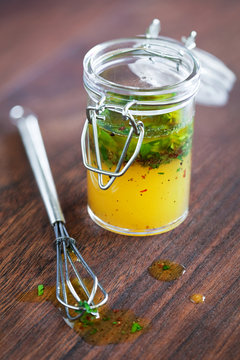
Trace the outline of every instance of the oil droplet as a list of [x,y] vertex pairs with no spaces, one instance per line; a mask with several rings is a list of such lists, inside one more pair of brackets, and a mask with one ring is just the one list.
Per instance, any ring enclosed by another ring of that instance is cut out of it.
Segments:
[[[31,291],[23,293],[19,296],[18,300],[22,302],[38,302],[49,301],[63,313],[64,321],[86,342],[92,345],[99,345],[115,344],[133,341],[144,333],[149,330],[149,325],[150,321],[136,316],[133,311],[125,309],[112,309],[107,306],[102,306],[99,310],[100,318],[96,319],[93,315],[86,313],[80,318],[72,322],[67,319],[65,313],[63,306],[56,300],[56,286],[44,285],[44,292],[42,296],[38,296],[37,287]],[[72,282],[75,289],[76,289],[82,300],[85,300],[84,293],[79,286],[77,279],[73,279]],[[101,297],[101,292],[97,292],[94,299],[97,303]],[[83,279],[86,286],[92,283],[87,279]],[[77,314],[72,309],[69,313],[73,316]],[[71,295],[68,291],[68,299],[70,300]]]
[[195,293],[196,294],[192,294],[190,297],[190,301],[196,304],[201,303],[203,303],[205,300],[205,296],[201,294]]
[[182,276],[185,272],[186,271],[184,266],[180,264],[171,261],[167,259],[160,259],[155,261],[154,261],[150,267],[148,269],[150,275],[158,280],[162,281],[166,281],[166,282],[175,280]]

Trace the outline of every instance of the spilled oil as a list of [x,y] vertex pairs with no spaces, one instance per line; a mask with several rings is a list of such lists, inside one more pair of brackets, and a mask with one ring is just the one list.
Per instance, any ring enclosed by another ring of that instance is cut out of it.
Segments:
[[148,330],[149,324],[145,319],[136,317],[132,310],[116,309],[113,310],[107,307],[101,311],[99,319],[85,313],[79,320],[75,321],[74,330],[88,343],[94,345],[100,345],[115,344],[127,342],[132,341]]
[[174,262],[167,259],[161,259],[154,261],[148,269],[150,275],[156,279],[161,281],[165,281],[168,282],[173,281],[181,277],[185,272],[186,271],[184,266],[180,264]]
[[189,298],[190,300],[190,301],[196,304],[203,303],[204,303],[205,299],[205,296],[203,294],[197,293],[192,294]]
[[[45,285],[43,295],[38,296],[37,286],[34,290],[21,294],[19,300],[23,302],[41,302],[48,301],[62,311],[65,322],[86,342],[92,345],[99,345],[116,344],[134,341],[137,338],[149,329],[149,321],[143,318],[137,317],[132,310],[126,309],[112,309],[105,305],[99,309],[100,318],[96,319],[93,315],[86,313],[80,318],[72,322],[65,319],[65,314],[63,308],[56,298],[56,286]],[[77,289],[77,279],[72,280],[72,281],[75,288],[82,297],[84,301],[84,294],[81,289]],[[97,291],[95,299],[97,303],[101,295]],[[85,284],[89,281],[85,279]],[[72,313],[72,315],[76,315],[76,313]]]

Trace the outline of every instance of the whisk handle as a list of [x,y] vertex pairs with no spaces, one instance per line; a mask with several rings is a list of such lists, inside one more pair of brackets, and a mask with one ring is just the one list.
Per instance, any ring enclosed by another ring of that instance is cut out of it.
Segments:
[[37,118],[34,114],[26,110],[20,106],[14,106],[10,111],[9,115],[12,121],[17,127],[21,136],[26,152],[38,186],[40,192],[51,223],[52,225],[58,221],[66,222],[62,212],[51,171],[46,153]]

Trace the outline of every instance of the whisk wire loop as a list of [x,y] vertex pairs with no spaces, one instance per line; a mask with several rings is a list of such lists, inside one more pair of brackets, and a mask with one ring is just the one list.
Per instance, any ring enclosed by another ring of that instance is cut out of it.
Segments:
[[[74,320],[81,316],[85,309],[77,304],[73,305],[69,304],[68,297],[68,290],[78,304],[81,300],[81,299],[74,287],[74,286],[70,278],[70,266],[72,272],[76,277],[86,296],[90,311],[93,310],[93,314],[97,317],[99,316],[95,309],[103,305],[107,301],[108,295],[99,282],[96,276],[85,261],[75,245],[75,240],[68,235],[65,225],[61,222],[56,222],[54,225],[54,230],[56,238],[57,254],[57,271],[56,296],[58,300],[65,308],[67,316],[70,320]],[[76,256],[77,260],[83,267],[85,269],[92,279],[93,283],[91,287],[91,291],[90,293],[79,273],[72,258],[73,253]],[[99,287],[104,297],[98,304],[94,304],[94,298]],[[78,315],[74,316],[70,316],[69,309],[77,311]]]

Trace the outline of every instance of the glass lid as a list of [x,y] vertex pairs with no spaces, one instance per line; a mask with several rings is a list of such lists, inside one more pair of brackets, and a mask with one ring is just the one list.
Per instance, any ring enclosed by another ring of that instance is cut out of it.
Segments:
[[[182,36],[182,41],[188,49],[192,51],[199,61],[201,68],[200,87],[196,96],[196,103],[209,106],[222,106],[226,104],[228,100],[230,91],[231,91],[236,80],[236,76],[220,59],[209,53],[196,47],[195,41],[197,33],[193,30],[188,38]],[[160,22],[158,19],[154,19],[146,33],[146,38],[158,38],[160,30]],[[155,78],[153,80],[151,76],[152,69],[143,69],[145,74],[149,74],[145,80],[145,81],[152,82],[151,86],[155,84],[153,83],[159,80]],[[140,72],[140,63],[137,70],[131,67],[131,70]]]

